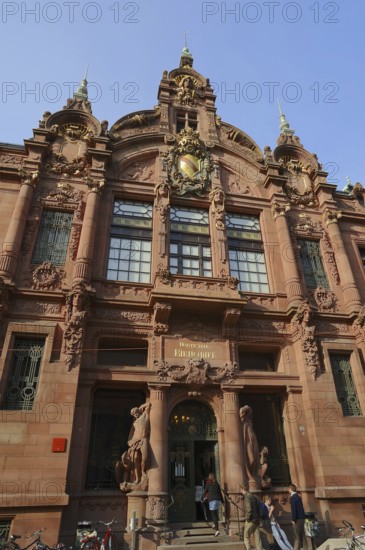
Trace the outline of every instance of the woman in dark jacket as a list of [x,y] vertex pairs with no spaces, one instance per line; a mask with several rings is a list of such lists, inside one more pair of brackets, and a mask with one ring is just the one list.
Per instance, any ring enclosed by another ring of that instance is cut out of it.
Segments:
[[219,535],[218,517],[218,513],[221,502],[223,501],[221,489],[215,477],[214,473],[210,473],[207,480],[205,490],[205,499],[208,500],[209,505],[209,509],[211,513],[214,525],[215,532],[215,536]]

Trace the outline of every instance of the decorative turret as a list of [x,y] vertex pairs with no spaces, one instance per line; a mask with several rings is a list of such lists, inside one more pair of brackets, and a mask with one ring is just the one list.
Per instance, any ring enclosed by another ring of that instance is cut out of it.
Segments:
[[76,92],[74,92],[73,97],[67,100],[67,105],[63,108],[66,109],[81,110],[92,114],[92,110],[90,101],[88,100],[87,79],[87,75],[88,69],[87,69],[84,77],[81,81],[79,86]]
[[278,100],[278,104],[280,116],[280,132],[288,135],[292,135],[296,132],[294,130],[290,128],[290,125],[282,111],[281,108],[279,101]]
[[180,61],[180,68],[185,68],[192,67],[193,65],[193,58],[191,53],[186,45],[185,46],[182,51]]

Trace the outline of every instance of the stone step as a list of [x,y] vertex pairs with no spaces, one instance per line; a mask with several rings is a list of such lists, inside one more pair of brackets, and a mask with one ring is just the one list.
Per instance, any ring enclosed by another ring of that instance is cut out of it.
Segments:
[[319,546],[317,546],[317,550],[345,550],[347,545],[346,544],[346,539],[342,538],[332,538],[328,539]]
[[[212,550],[210,549],[219,550],[246,550],[243,541],[235,542],[224,541],[221,542],[217,536],[214,541],[207,543],[204,542],[200,543],[195,543],[187,546],[183,544],[173,546],[173,550]],[[161,545],[157,547],[157,550],[166,550],[171,549],[171,545]]]
[[[209,535],[214,534],[214,529],[209,526],[205,526],[207,527],[195,528],[185,528],[173,531],[174,532],[174,536],[175,538],[180,537],[187,537],[201,535]],[[224,529],[221,529],[222,532],[224,532]]]
[[224,534],[214,537],[214,534],[210,533],[209,535],[202,535],[198,536],[192,535],[193,536],[182,537],[171,539],[170,545],[174,547],[174,549],[178,546],[185,546],[185,548],[188,544],[190,549],[191,545],[198,544],[200,545],[204,543],[208,544],[209,543],[214,545],[218,542],[220,543],[231,542],[232,538],[229,536]]

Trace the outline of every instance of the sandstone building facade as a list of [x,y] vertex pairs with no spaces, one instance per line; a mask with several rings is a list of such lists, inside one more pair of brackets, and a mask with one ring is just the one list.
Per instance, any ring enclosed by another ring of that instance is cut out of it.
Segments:
[[[195,71],[190,51],[184,47],[179,68],[162,74],[156,108],[125,116],[111,126],[93,117],[85,79],[63,110],[45,115],[24,146],[1,144],[0,259],[1,366],[0,375],[0,529],[4,532],[28,533],[46,525],[45,541],[52,543],[58,538],[74,542],[78,521],[118,518],[118,542],[129,543],[127,529],[132,509],[138,512],[142,546],[155,548],[167,516],[169,525],[200,520],[200,508],[194,504],[195,487],[214,470],[233,503],[241,503],[240,485],[259,491],[261,481],[249,476],[239,409],[248,404],[252,409],[254,430],[260,446],[269,448],[268,491],[277,496],[281,517],[288,522],[287,484],[291,481],[299,486],[306,509],[317,513],[326,539],[345,518],[358,526],[363,522],[365,503],[365,403],[364,364],[365,342],[365,214],[364,189],[359,183],[340,192],[328,180],[315,154],[308,153],[282,114],[277,147],[261,149],[247,134],[218,117],[209,80]],[[129,411],[148,402],[148,473],[137,480],[123,478],[119,487],[114,476],[115,463],[126,449],[133,418]],[[235,507],[231,503],[230,524],[232,534],[237,528]]]

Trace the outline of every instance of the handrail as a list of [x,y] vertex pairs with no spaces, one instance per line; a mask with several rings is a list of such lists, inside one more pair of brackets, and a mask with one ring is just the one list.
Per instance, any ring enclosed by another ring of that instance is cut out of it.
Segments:
[[237,514],[237,515],[238,535],[240,540],[243,540],[243,531],[241,534],[240,517],[239,511],[240,509],[243,513],[244,516],[245,514],[245,510],[241,508],[238,504],[233,501],[227,492],[223,489],[222,488],[223,494],[224,492],[225,497],[228,501],[231,504],[236,508]]
[[166,544],[167,534],[167,519],[168,515],[167,511],[169,507],[171,507],[174,503],[174,499],[172,494],[169,494],[169,496],[171,500],[170,504],[167,505],[165,509],[165,516],[164,533],[164,540]]

